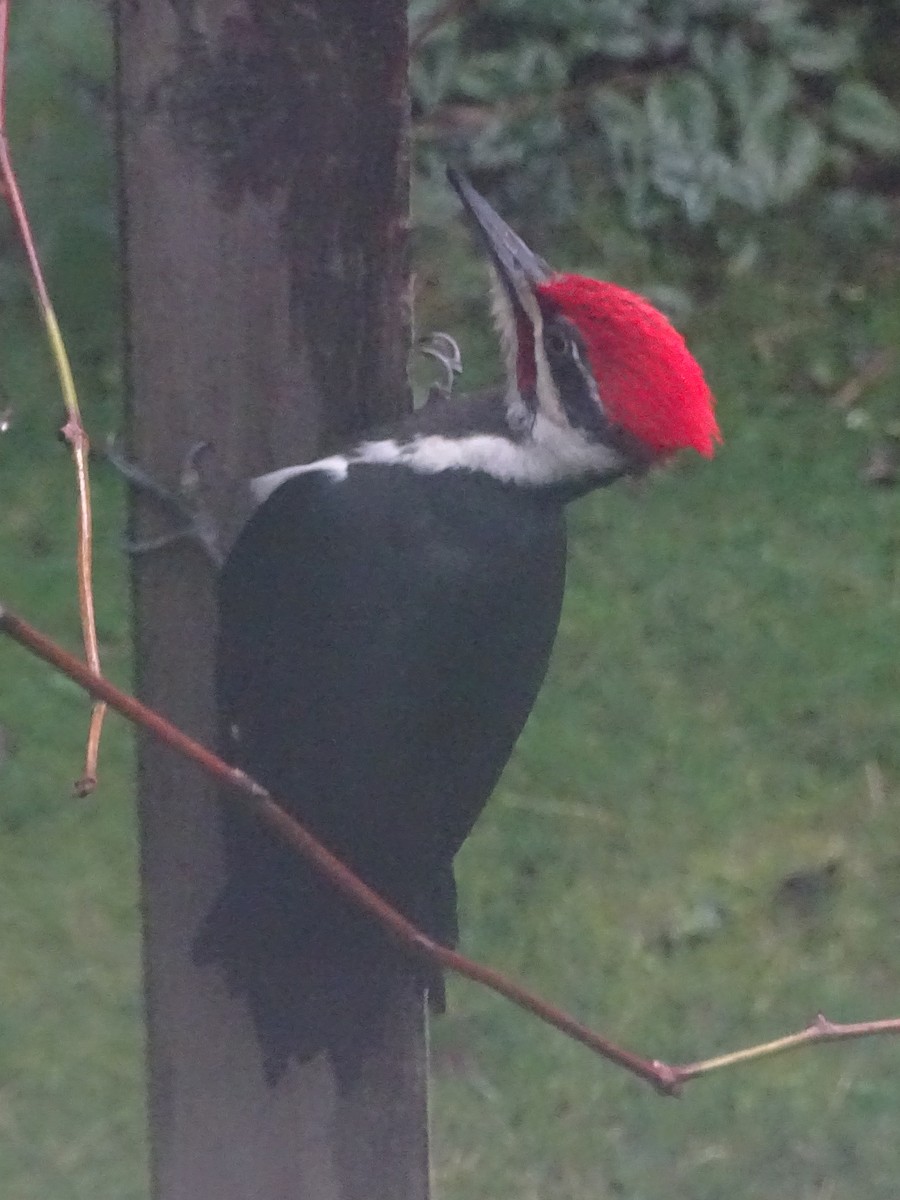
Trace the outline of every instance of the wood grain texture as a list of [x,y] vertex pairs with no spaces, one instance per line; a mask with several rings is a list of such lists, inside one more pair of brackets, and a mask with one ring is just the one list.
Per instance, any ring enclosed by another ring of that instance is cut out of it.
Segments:
[[[408,195],[406,7],[402,0],[315,0],[119,0],[117,11],[119,141],[128,341],[130,451],[158,477],[174,482],[186,449],[201,439],[215,444],[208,496],[215,512],[232,530],[240,515],[240,491],[230,482],[312,457],[361,429],[406,409]],[[264,1081],[250,1021],[215,972],[194,966],[191,940],[222,880],[214,791],[195,769],[146,739],[139,746],[139,789],[152,1162],[156,1200],[389,1200],[422,1200],[428,1193],[424,1014],[418,989],[404,976],[394,980],[388,1021],[370,1034],[357,1069],[342,1079],[322,1060],[292,1067],[274,1089]],[[191,733],[213,744],[212,664],[215,611],[212,571],[200,553],[186,547],[136,559],[132,581],[139,695]],[[159,513],[137,496],[130,515],[134,534],[160,532]]]

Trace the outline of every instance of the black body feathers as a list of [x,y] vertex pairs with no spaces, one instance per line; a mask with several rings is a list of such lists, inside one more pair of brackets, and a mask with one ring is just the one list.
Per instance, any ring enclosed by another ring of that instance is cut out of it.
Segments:
[[[285,481],[254,514],[241,534],[221,574],[217,686],[222,750],[226,758],[263,783],[283,805],[385,897],[438,940],[455,944],[457,934],[452,859],[470,831],[508,759],[541,685],[558,624],[565,570],[564,513],[560,499],[459,468],[426,474],[398,464],[350,464],[343,478],[324,469],[309,469]],[[379,956],[397,953],[375,926],[251,818],[230,805],[223,808],[228,883],[198,942],[199,956],[224,966],[233,989],[249,1003],[269,1077],[277,1076],[291,1056],[305,1058],[328,1045],[329,1033],[314,1014],[332,1010],[346,1026],[347,1005],[358,1006],[360,1019],[377,1000],[368,981]]]

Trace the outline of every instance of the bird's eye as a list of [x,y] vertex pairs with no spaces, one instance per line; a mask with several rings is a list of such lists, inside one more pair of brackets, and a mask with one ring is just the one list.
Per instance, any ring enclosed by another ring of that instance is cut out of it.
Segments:
[[546,331],[545,343],[548,354],[554,357],[562,357],[566,356],[569,350],[569,340],[563,331],[557,328],[551,328]]

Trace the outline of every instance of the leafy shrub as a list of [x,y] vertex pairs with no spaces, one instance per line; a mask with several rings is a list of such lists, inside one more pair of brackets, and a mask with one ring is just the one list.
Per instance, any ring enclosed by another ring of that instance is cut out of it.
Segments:
[[[782,208],[823,182],[832,187],[852,183],[860,165],[873,159],[900,162],[900,109],[866,76],[864,54],[874,6],[839,6],[829,25],[815,21],[808,5],[790,0],[558,0],[486,0],[435,31],[423,47],[412,76],[423,163],[435,147],[500,183],[512,168],[531,177],[524,199],[540,206],[543,216],[562,220],[570,213],[574,191],[571,173],[602,179],[617,195],[623,217],[633,229],[647,231],[676,222],[699,228],[743,214],[753,217]],[[413,15],[424,22],[430,4],[415,4]],[[900,29],[900,8],[894,7],[894,27]]]
[[[686,237],[712,229],[725,241],[737,218],[756,220],[828,186],[827,230],[868,238],[888,225],[877,195],[867,194],[867,166],[900,173],[900,118],[896,66],[900,45],[900,1],[768,0],[457,0],[411,0],[411,27],[430,31],[414,49],[412,72],[420,226],[444,226],[455,207],[442,179],[448,157],[464,164],[518,222],[548,224],[597,207],[639,247],[675,223]],[[29,0],[11,7],[8,121],[16,165],[52,292],[73,351],[97,364],[105,377],[117,350],[117,267],[110,95],[112,64],[111,36],[105,0]],[[4,211],[0,296],[5,310],[28,298],[25,272]]]
[[[111,85],[113,57],[108,16],[99,0],[30,0],[11,6],[8,75],[8,124],[16,170],[51,291],[66,329],[78,349],[90,356],[108,354],[115,324],[118,297],[111,114],[106,101]],[[0,258],[0,300],[6,305],[27,299],[28,277],[5,209],[2,205],[3,254]]]

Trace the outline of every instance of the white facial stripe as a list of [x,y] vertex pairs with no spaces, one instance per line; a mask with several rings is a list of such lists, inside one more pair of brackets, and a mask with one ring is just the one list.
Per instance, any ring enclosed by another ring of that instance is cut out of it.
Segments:
[[622,470],[626,464],[624,457],[619,451],[605,443],[588,440],[582,431],[574,428],[564,421],[560,426],[540,412],[536,418],[532,434],[533,443],[556,465],[555,479],[560,480],[570,479],[575,480],[588,474],[613,474]]
[[561,399],[550,368],[543,342],[543,317],[535,300],[532,297],[534,336],[535,342],[536,389],[539,409],[554,424],[564,428],[569,427]]
[[[518,360],[520,351],[514,312],[505,288],[492,264],[490,268],[491,282],[492,312],[506,364],[508,384],[507,401],[508,410],[515,425],[520,428],[531,417],[518,390]],[[539,409],[554,423],[560,426],[567,426],[567,418],[551,372],[543,344],[543,317],[530,285],[516,283],[516,290],[519,302],[524,310],[533,330],[537,402]]]
[[508,401],[511,405],[521,401],[517,388],[518,335],[511,305],[503,284],[495,268],[490,264],[490,288],[492,317],[498,334],[506,366],[509,385]]
[[574,360],[578,365],[588,387],[591,397],[596,404],[599,412],[604,412],[597,384],[592,371],[588,368],[586,368],[577,342],[573,339],[571,343],[571,350]]

